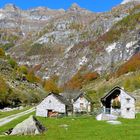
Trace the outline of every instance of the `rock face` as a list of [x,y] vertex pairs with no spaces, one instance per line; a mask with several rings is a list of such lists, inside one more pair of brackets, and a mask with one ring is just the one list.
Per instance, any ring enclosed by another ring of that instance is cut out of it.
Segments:
[[[113,65],[113,70],[117,68],[118,64],[122,63],[126,61],[133,55],[135,50],[138,46],[138,41],[137,36],[139,27],[137,27],[132,31],[126,31],[124,35],[117,39],[110,42],[105,41],[106,34],[115,28],[117,31],[120,26],[116,27],[118,23],[130,15],[130,11],[135,6],[131,3],[126,4],[120,5],[112,9],[111,11],[103,13],[94,13],[80,7],[76,4],[73,4],[67,11],[61,10],[52,10],[47,8],[41,7],[24,11],[11,5],[5,8],[0,10],[0,26],[2,30],[0,42],[5,45],[11,41],[11,35],[14,38],[18,36],[17,40],[11,43],[13,44],[8,51],[20,64],[28,65],[32,67],[36,65],[41,65],[41,69],[36,73],[45,80],[53,75],[57,75],[59,78],[59,84],[62,85],[68,81],[74,75],[80,70],[84,67],[86,67],[86,72],[92,72],[97,71],[100,75],[111,71]],[[4,38],[5,34],[10,37],[10,39]],[[117,33],[121,32],[120,29]]]
[[15,129],[14,127],[10,135],[34,135],[42,133],[45,131],[45,127],[43,127],[40,123],[34,116],[30,116],[30,117],[22,122],[15,126]]
[[125,0],[120,4],[125,4],[131,2],[140,2],[140,0]]

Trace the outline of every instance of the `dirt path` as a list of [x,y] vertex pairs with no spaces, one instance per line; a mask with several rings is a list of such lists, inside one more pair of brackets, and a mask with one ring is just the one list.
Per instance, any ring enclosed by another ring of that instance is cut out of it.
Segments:
[[35,111],[35,107],[34,107],[30,109],[16,114],[11,115],[7,117],[1,118],[0,121],[0,126],[2,126],[12,121],[13,120],[23,116],[27,114],[31,113]]

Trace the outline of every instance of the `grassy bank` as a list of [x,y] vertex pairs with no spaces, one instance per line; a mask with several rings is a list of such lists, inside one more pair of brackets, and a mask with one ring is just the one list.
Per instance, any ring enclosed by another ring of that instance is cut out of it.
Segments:
[[[47,118],[42,118],[38,117],[39,121],[41,121],[44,126],[48,129],[44,134],[35,136],[10,136],[0,137],[0,139],[5,140],[23,140],[40,140],[38,139],[45,140],[92,140],[139,140],[140,136],[140,115],[137,115],[137,118],[133,120],[121,119],[119,120],[123,123],[120,125],[115,125],[107,124],[107,123],[103,121],[99,122],[94,119],[96,118],[90,117],[70,118],[62,118],[58,119],[52,118],[53,119]],[[25,116],[8,124],[3,127],[0,128],[0,130],[1,132],[6,130],[7,129],[12,127],[18,123],[19,122],[25,119],[28,116]],[[63,125],[68,125],[68,127],[63,127]]]
[[6,117],[10,116],[11,115],[19,113],[27,110],[31,108],[32,107],[26,107],[20,110],[16,110],[4,112],[0,112],[0,119]]

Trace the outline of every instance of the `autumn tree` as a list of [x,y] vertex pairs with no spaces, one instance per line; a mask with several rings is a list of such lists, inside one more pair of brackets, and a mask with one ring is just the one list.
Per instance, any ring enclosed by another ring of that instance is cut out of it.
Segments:
[[91,81],[97,79],[99,76],[100,75],[96,72],[90,72],[84,75],[84,80],[87,81]]
[[0,58],[4,57],[5,55],[5,53],[3,49],[1,47],[0,50]]
[[18,69],[19,73],[27,75],[28,73],[28,69],[25,65],[21,65],[21,67],[20,65]]
[[35,75],[34,71],[32,70],[31,70],[27,73],[26,78],[27,80],[32,83],[37,83],[35,82],[39,83],[41,79]]
[[44,85],[44,89],[48,92],[51,92],[58,93],[62,90],[57,86],[57,84],[53,79],[49,79],[45,81]]
[[7,103],[8,91],[9,88],[4,79],[0,76],[0,104],[3,105]]
[[138,53],[136,54],[130,58],[127,62],[120,66],[121,67],[117,70],[116,74],[118,78],[119,76],[127,73],[130,72],[136,71],[140,69],[140,53]]
[[65,85],[65,88],[72,90],[78,90],[82,88],[83,82],[83,78],[81,74],[80,73],[79,71],[78,73],[73,76]]

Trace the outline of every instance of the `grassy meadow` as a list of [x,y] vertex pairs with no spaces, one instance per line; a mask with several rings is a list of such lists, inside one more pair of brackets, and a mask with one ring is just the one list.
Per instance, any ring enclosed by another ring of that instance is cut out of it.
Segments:
[[0,119],[6,117],[7,117],[11,115],[12,115],[25,111],[31,108],[32,107],[26,107],[20,110],[16,110],[4,112],[0,112]]
[[[113,125],[109,124],[104,121],[96,121],[94,117],[85,117],[87,116],[72,118],[45,118],[37,117],[40,122],[47,128],[47,131],[43,134],[35,136],[0,136],[0,139],[5,140],[140,140],[140,114],[138,114],[136,119],[132,120],[124,119],[118,119],[123,123],[120,125]],[[30,115],[25,115],[27,116],[22,117],[19,119],[13,121],[2,127],[0,127],[0,133],[1,133],[10,128],[15,126],[15,125],[23,120],[29,116]],[[69,127],[64,127],[66,125]]]

